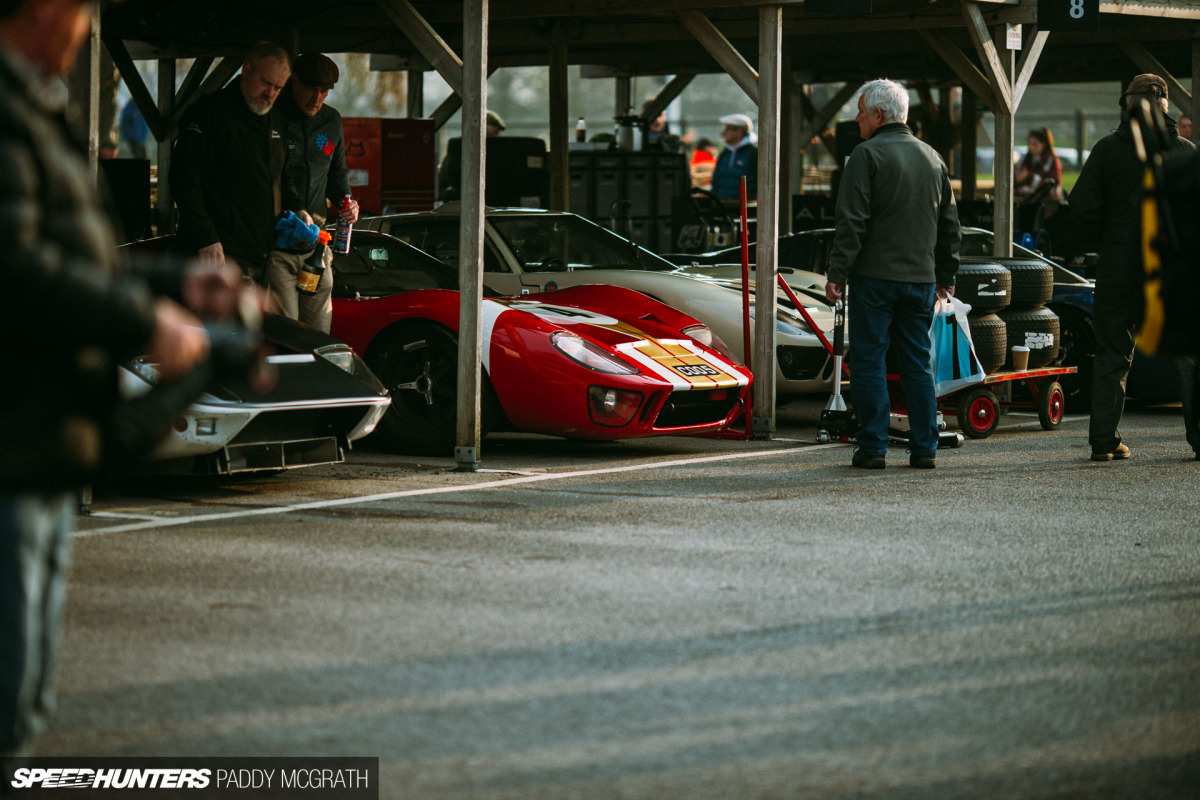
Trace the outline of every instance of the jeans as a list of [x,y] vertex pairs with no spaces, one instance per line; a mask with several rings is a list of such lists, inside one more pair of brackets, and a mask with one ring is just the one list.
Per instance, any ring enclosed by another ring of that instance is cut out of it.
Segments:
[[1200,458],[1200,409],[1197,405],[1200,401],[1200,359],[1195,355],[1176,354],[1169,357],[1180,378],[1182,393],[1182,401],[1186,440],[1196,455]]
[[1123,294],[1118,287],[1108,291],[1098,286],[1095,296],[1093,322],[1096,339],[1096,352],[1093,360],[1092,407],[1089,425],[1089,443],[1094,453],[1111,453],[1122,441],[1119,427],[1122,417],[1126,394],[1126,382],[1134,355],[1135,335],[1141,316],[1141,295],[1135,289]]
[[50,495],[20,495],[0,496],[0,756],[12,755],[31,741],[44,725],[53,704],[52,684],[59,651],[59,629],[65,594],[68,561],[76,498],[73,493]]
[[885,363],[889,345],[893,343],[911,430],[909,451],[915,455],[936,454],[938,441],[936,401],[931,363],[932,350],[930,336],[936,289],[934,284],[914,284],[867,278],[851,278],[848,295],[849,344],[848,362],[852,397],[857,418],[862,427],[856,437],[860,448],[867,455],[884,455],[887,447],[890,408]]

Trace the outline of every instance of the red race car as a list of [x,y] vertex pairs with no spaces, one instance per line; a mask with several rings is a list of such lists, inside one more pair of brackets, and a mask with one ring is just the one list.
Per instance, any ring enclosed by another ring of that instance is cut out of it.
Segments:
[[[712,433],[726,428],[741,411],[752,378],[712,333],[695,319],[637,292],[613,286],[580,286],[547,294],[484,298],[482,310],[484,387],[482,416],[485,431],[505,429],[595,440]],[[389,236],[363,231],[354,233],[350,254],[335,256],[332,334],[359,352],[388,388],[394,402],[378,429],[392,447],[406,453],[448,455],[455,440],[458,308],[457,275],[441,261]]]

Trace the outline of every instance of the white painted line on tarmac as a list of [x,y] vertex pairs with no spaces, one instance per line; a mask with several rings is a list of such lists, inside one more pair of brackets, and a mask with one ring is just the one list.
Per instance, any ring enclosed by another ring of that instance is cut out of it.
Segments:
[[[183,517],[157,518],[151,520],[85,531],[75,531],[74,536],[78,538],[103,534],[140,531],[179,526],[189,524],[285,514],[301,511],[380,502],[397,499],[505,488],[532,483],[695,465],[748,458],[776,456],[845,446],[840,443],[794,448],[785,448],[681,459],[623,466],[558,473],[543,473],[466,485],[435,487],[328,500]],[[99,516],[105,512],[97,512],[91,516]]]
[[89,512],[88,516],[95,517],[119,519],[128,519],[150,521],[158,520],[163,518],[147,514],[137,514],[113,512]]

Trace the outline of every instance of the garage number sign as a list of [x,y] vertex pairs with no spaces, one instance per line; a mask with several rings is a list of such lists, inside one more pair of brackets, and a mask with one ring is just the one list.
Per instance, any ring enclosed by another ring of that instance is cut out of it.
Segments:
[[1038,0],[1038,29],[1046,31],[1097,31],[1099,26],[1099,10],[1100,0]]

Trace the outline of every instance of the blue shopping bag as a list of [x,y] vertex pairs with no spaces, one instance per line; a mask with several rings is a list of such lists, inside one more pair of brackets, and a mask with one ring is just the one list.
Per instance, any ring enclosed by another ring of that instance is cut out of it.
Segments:
[[931,362],[936,396],[943,396],[963,388],[983,381],[985,373],[973,347],[967,315],[971,307],[950,295],[946,300],[939,298],[935,303],[933,321],[930,332],[931,346]]

